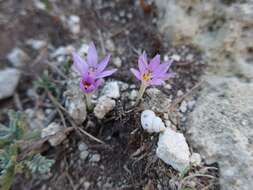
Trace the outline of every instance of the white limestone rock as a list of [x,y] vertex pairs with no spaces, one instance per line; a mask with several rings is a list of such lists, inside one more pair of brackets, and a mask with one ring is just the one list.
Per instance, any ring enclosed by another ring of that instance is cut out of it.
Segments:
[[16,48],[13,49],[7,56],[7,58],[14,67],[20,67],[24,66],[28,63],[30,59],[28,55],[22,50],[21,49],[16,47]]
[[191,164],[196,166],[201,165],[201,158],[200,154],[196,153],[193,153],[190,158],[190,160]]
[[35,50],[39,50],[46,46],[47,42],[46,44],[46,41],[33,39],[30,39],[26,41],[26,44],[30,46]]
[[102,91],[102,95],[106,96],[110,98],[114,98],[116,99],[120,97],[120,90],[119,85],[117,81],[110,81],[106,83]]
[[13,95],[18,84],[21,74],[19,70],[12,68],[7,68],[5,69],[0,71],[0,100],[6,98],[7,98]]
[[[43,138],[54,135],[59,132],[64,130],[64,127],[61,125],[57,123],[53,122],[46,127],[47,128],[42,129],[41,136],[41,138]],[[66,135],[64,133],[60,133],[62,134],[54,137],[51,137],[49,140],[49,142],[51,146],[56,146],[60,144],[65,138],[66,140]]]
[[103,119],[107,113],[114,109],[114,108],[116,105],[116,104],[115,100],[112,99],[106,96],[103,96],[99,98],[97,103],[94,109],[94,113],[97,118],[99,119]]
[[153,111],[149,110],[144,110],[141,115],[141,122],[143,129],[150,133],[158,133],[164,131],[166,128],[163,122],[160,117],[157,117]]
[[70,81],[67,87],[67,91],[64,92],[64,96],[66,97],[65,106],[70,116],[74,119],[77,124],[80,124],[84,122],[87,116],[86,105],[84,94],[81,91],[78,84],[75,83],[73,79],[73,82]]
[[168,128],[166,128],[166,130],[162,133],[161,133],[159,137],[158,146],[156,150],[156,155],[166,163],[172,166],[172,167],[180,172],[182,172],[185,168],[189,166],[190,162],[190,153],[188,145],[184,136],[180,133],[178,133]]
[[80,17],[76,15],[70,15],[67,21],[68,26],[70,30],[73,34],[77,34],[80,33]]

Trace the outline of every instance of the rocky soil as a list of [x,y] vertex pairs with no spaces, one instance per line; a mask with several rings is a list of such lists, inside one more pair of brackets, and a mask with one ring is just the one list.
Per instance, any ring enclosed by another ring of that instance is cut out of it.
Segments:
[[[186,190],[195,189],[251,189],[253,176],[252,164],[253,158],[252,147],[253,127],[252,76],[252,30],[253,6],[251,1],[220,1],[170,0],[138,1],[124,0],[106,1],[74,0],[52,1],[28,0],[22,1],[11,0],[0,2],[0,25],[2,29],[0,36],[0,122],[4,124],[8,123],[6,112],[11,109],[24,113],[30,129],[41,129],[41,140],[48,145],[39,151],[47,157],[56,160],[50,172],[45,175],[32,175],[16,174],[12,190],[32,189],[50,190],[65,189],[85,190],[102,189]],[[93,111],[87,110],[84,95],[79,88],[79,79],[72,66],[71,52],[76,51],[81,55],[86,56],[90,41],[95,43],[101,58],[109,52],[113,55],[108,67],[117,67],[119,72],[104,81],[104,85],[92,96]],[[176,77],[168,81],[162,86],[148,88],[142,101],[137,105],[135,104],[138,93],[139,84],[129,72],[130,67],[136,67],[138,56],[144,49],[150,57],[160,52],[162,60],[174,59],[172,70],[176,73]]]
[[253,15],[253,5],[251,1],[172,1],[157,0],[156,3],[162,13],[160,15],[160,30],[176,44],[186,42],[197,45],[204,53],[205,59],[208,63],[208,73],[201,78],[206,82],[196,103],[196,106],[193,112],[187,116],[186,123],[189,143],[198,150],[205,159],[208,164],[217,162],[220,167],[220,181],[221,189],[251,189],[252,187],[252,142],[252,97],[252,74],[253,68],[252,55]]

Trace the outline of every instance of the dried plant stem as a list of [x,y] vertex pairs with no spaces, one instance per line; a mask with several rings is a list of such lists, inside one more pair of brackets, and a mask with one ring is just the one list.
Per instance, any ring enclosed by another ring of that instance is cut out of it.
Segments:
[[78,130],[85,135],[99,143],[104,144],[106,143],[101,140],[95,137],[89,133],[77,126],[74,121],[72,121],[71,117],[67,111],[55,98],[50,92],[50,91],[47,90],[47,93],[52,102],[59,108],[60,111],[60,109],[64,112],[65,112],[69,119],[69,121],[72,125],[74,129]]
[[87,109],[90,110],[92,109],[91,96],[93,95],[91,93],[87,93],[86,95],[85,93],[86,99]]

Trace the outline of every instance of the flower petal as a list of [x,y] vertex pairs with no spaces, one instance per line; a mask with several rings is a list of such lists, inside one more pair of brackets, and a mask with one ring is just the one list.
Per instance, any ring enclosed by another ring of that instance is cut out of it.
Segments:
[[93,42],[91,42],[89,46],[88,51],[87,59],[89,66],[96,67],[96,66],[98,62],[98,57],[97,52],[95,46]]
[[158,53],[154,58],[150,60],[149,69],[153,71],[154,70],[159,66],[160,62],[160,56]]
[[99,73],[103,71],[106,67],[108,64],[110,59],[110,55],[108,55],[98,64],[96,72]]
[[166,73],[160,76],[158,77],[163,80],[167,80],[175,76],[176,74],[177,73],[169,72],[171,73]]
[[83,84],[83,80],[80,81],[80,86],[81,90],[85,93],[90,93],[94,91],[96,89],[94,85],[93,84],[91,85],[87,88],[85,88]]
[[101,79],[97,79],[99,80],[96,80],[95,85],[96,89],[97,88],[105,81]]
[[73,52],[72,51],[72,55],[75,69],[82,75],[83,75],[87,74],[88,70],[88,66],[87,64],[77,53]]
[[117,69],[114,69],[110,70],[104,71],[96,75],[96,78],[101,78],[106,77],[112,75],[115,71],[116,73]]
[[171,61],[167,61],[169,62],[165,62],[161,64],[155,69],[153,73],[153,77],[157,77],[156,78],[160,76],[161,75],[162,75],[167,72],[170,67],[172,63]]
[[141,75],[139,71],[135,69],[131,68],[130,71],[134,74],[137,79],[141,80]]
[[148,67],[147,58],[146,54],[144,51],[143,54],[139,56],[138,62],[138,66],[141,74],[143,74]]
[[150,85],[160,85],[165,84],[164,80],[158,78],[154,78],[156,79],[152,79],[150,82],[149,81]]

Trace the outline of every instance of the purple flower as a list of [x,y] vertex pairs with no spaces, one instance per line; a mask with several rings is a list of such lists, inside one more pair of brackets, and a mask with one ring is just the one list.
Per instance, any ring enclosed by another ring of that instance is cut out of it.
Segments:
[[97,52],[94,43],[90,43],[87,56],[87,61],[81,58],[78,54],[73,52],[72,55],[75,69],[79,72],[82,78],[81,77],[80,85],[81,89],[86,93],[90,93],[97,89],[102,83],[102,78],[112,75],[118,69],[106,70],[105,69],[108,64],[110,59],[110,55],[107,55],[103,60],[99,62]]
[[81,88],[83,92],[88,94],[93,92],[94,91],[101,85],[103,81],[102,79],[98,79],[96,80],[93,76],[89,75],[85,75],[85,77],[84,75],[80,81],[80,88]]
[[163,81],[167,80],[175,75],[175,73],[169,72],[168,72],[172,62],[171,60],[160,64],[160,55],[158,54],[148,62],[147,56],[145,52],[143,54],[139,56],[138,63],[139,70],[133,69],[132,67],[131,71],[135,76],[138,79],[142,81],[142,85],[143,85],[146,87],[152,85],[161,85],[166,83]]

